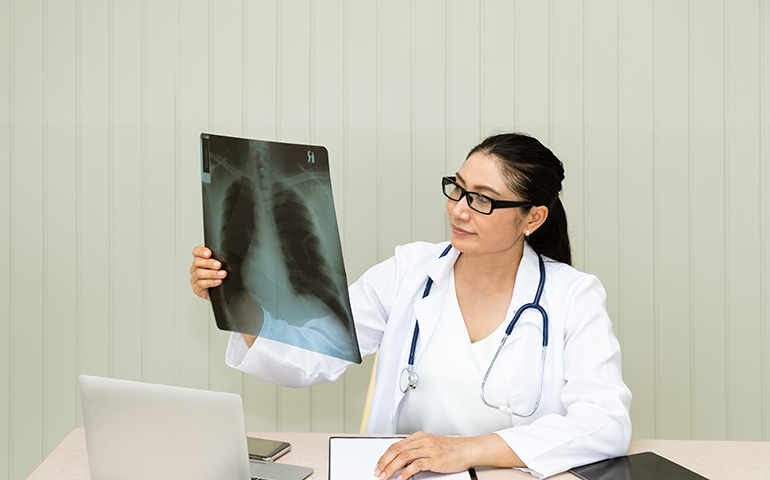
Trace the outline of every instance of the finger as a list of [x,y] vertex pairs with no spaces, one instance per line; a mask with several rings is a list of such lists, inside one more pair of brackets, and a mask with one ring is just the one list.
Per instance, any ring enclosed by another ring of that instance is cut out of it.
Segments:
[[197,280],[194,284],[196,288],[203,290],[210,288],[216,287],[222,283],[222,280],[218,279],[215,279],[211,280]]
[[194,294],[205,300],[210,300],[208,289],[202,289],[197,286],[197,279],[193,276],[191,276],[190,279],[191,286]]
[[[406,450],[413,450],[422,446],[424,446],[425,440],[429,435],[424,432],[418,431],[391,445],[382,456],[378,462],[375,471],[375,476],[380,476],[381,472],[384,472],[387,466],[394,461],[399,454]],[[404,464],[402,464],[391,471],[391,475],[400,468],[404,466]]]
[[391,445],[381,457],[378,461],[375,468],[375,476],[382,478],[390,478],[388,477],[382,477],[385,473],[386,468],[391,464],[396,457],[402,450],[406,439],[404,439]]
[[406,466],[396,479],[399,480],[404,480],[409,478],[423,470],[429,470],[427,463],[424,459],[417,459]]
[[419,456],[418,451],[409,449],[410,450],[403,450],[399,453],[394,458],[383,470],[380,476],[380,479],[384,480],[392,478],[398,471],[414,461]]
[[194,257],[192,265],[196,267],[201,268],[217,270],[222,268],[222,263],[215,259],[209,259],[201,257]]
[[201,246],[197,246],[193,249],[192,254],[195,257],[211,258],[212,252],[207,247]]
[[216,270],[201,268],[195,268],[191,273],[192,276],[197,279],[222,279],[227,276],[227,272],[224,270]]

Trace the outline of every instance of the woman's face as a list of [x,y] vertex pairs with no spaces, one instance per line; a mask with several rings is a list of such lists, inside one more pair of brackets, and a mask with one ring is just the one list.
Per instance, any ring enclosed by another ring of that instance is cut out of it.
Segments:
[[[447,200],[448,217],[451,228],[451,243],[458,251],[469,254],[481,254],[500,253],[522,248],[522,240],[525,228],[524,216],[519,208],[507,208],[495,209],[491,214],[487,215],[471,210],[465,197],[459,201]],[[483,194],[495,200],[503,200],[518,201],[522,200],[519,196],[510,191],[502,177],[497,158],[478,152],[468,157],[457,174],[457,184],[466,190]]]

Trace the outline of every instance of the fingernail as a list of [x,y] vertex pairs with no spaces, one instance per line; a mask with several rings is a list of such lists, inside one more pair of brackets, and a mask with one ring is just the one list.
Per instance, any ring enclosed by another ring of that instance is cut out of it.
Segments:
[[374,475],[378,477],[381,473],[381,469],[380,471],[379,467],[376,467]]
[[380,480],[385,480],[386,477],[385,472],[382,472],[379,476]]
[[213,266],[217,268],[219,268],[221,266],[220,262],[216,261],[214,263],[213,261]]
[[397,478],[397,480],[403,480],[403,476],[401,475],[400,474]]

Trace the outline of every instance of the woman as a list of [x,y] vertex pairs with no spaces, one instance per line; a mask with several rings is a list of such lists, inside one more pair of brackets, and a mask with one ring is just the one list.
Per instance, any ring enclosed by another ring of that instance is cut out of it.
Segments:
[[[367,432],[382,434],[403,433],[412,435],[392,446],[375,465],[375,475],[384,480],[405,466],[399,480],[420,471],[455,472],[479,465],[523,468],[542,478],[575,466],[626,453],[631,435],[629,408],[632,395],[621,379],[620,350],[605,309],[605,293],[597,278],[572,269],[565,212],[559,199],[564,168],[552,152],[535,139],[518,133],[491,136],[472,149],[456,176],[442,179],[451,229],[451,244],[414,243],[397,248],[395,256],[367,271],[349,290],[362,356],[380,350],[375,390]],[[281,385],[304,386],[337,379],[350,363],[262,338],[232,334],[227,353],[228,365]],[[196,294],[208,299],[207,289],[220,284],[224,273],[206,248],[196,247],[190,281]],[[485,380],[501,338],[516,312],[536,298],[548,317],[547,327],[537,308],[526,309]],[[417,388],[411,385],[406,367],[413,349]],[[541,348],[544,330],[548,348]],[[483,380],[484,401],[478,398]]]

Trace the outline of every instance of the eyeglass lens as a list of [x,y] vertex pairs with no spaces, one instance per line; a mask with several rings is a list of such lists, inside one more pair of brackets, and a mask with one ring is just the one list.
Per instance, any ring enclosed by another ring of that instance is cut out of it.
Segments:
[[452,200],[459,201],[464,196],[466,196],[469,207],[478,212],[487,214],[491,212],[492,208],[492,202],[486,197],[473,192],[469,193],[450,179],[445,178],[443,182],[444,194]]

